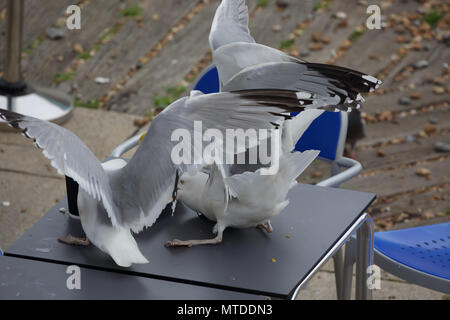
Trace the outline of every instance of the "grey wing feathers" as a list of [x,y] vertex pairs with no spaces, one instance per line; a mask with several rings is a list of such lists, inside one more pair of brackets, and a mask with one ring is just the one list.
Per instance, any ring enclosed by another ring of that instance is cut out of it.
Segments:
[[[140,231],[145,226],[150,226],[158,217],[162,210],[169,201],[175,186],[175,173],[177,169],[186,170],[193,167],[198,170],[194,163],[203,160],[192,157],[191,162],[180,165],[173,162],[171,156],[171,152],[176,144],[171,138],[172,133],[177,129],[185,129],[190,132],[192,137],[190,144],[194,153],[195,144],[194,139],[194,120],[202,120],[203,133],[207,128],[215,128],[222,132],[224,137],[226,129],[236,129],[263,128],[272,129],[281,125],[286,118],[290,118],[288,113],[303,110],[294,92],[289,92],[281,90],[253,90],[233,93],[219,93],[206,95],[196,94],[188,98],[181,99],[168,107],[153,120],[148,132],[137,151],[124,170],[122,179],[112,185],[121,185],[121,203],[130,203],[130,207],[123,219],[135,232]],[[133,183],[125,181],[130,179]]]
[[79,186],[94,198],[102,202],[114,226],[120,224],[116,215],[117,211],[111,195],[111,191],[108,178],[99,161],[91,151],[78,137],[68,130],[55,124],[19,114],[13,112],[0,109],[0,116],[12,126],[16,128],[21,129],[25,136],[35,141],[36,146],[42,149],[45,156],[51,160],[51,165],[57,169],[59,173],[69,176],[77,182]]

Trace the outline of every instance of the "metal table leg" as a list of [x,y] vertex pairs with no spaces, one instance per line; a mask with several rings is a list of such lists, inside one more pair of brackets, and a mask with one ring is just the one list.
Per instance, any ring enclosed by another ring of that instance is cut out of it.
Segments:
[[342,271],[342,284],[341,295],[340,299],[345,300],[350,300],[351,298],[352,281],[353,273],[353,266],[356,259],[356,242],[354,236],[346,243],[345,248],[344,261]]
[[344,253],[345,245],[339,249],[333,257],[334,262],[335,280],[336,289],[337,297],[338,300],[342,300],[342,293],[343,289],[342,287],[343,283],[343,279]]
[[[346,244],[346,251],[344,264],[344,268],[338,271],[342,277],[338,283],[339,288],[337,288],[339,294],[338,299],[350,299],[350,293],[352,277],[350,271],[350,278],[346,274],[346,268],[350,265],[351,267],[353,262],[348,261],[347,253],[348,247],[352,248],[351,243],[352,234],[355,232],[362,233],[367,241],[364,241],[363,237],[359,237],[362,243],[367,244],[361,248],[366,251],[360,257],[368,257],[365,262],[367,264],[366,268],[359,266],[364,272],[359,274],[360,282],[365,289],[366,293],[363,298],[362,298],[357,294],[356,298],[365,299],[371,299],[370,293],[367,287],[367,275],[366,271],[368,266],[373,262],[373,222],[370,216],[365,212],[347,231],[337,242],[308,275],[303,280],[290,297],[293,301],[297,296],[299,292],[313,276],[327,261],[341,250],[342,252],[342,246],[349,240],[351,241]],[[338,257],[338,263],[343,257]],[[358,269],[357,271],[357,277],[358,275]]]

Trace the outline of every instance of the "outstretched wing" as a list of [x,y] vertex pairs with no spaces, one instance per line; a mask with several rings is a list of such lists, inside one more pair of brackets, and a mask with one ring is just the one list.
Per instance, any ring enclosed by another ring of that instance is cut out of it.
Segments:
[[236,74],[224,85],[223,90],[228,91],[243,89],[262,89],[267,88],[286,89],[313,94],[313,103],[307,108],[317,108],[323,106],[328,106],[331,110],[335,108],[344,111],[351,111],[348,109],[358,109],[364,101],[360,93],[370,92],[376,89],[382,82],[375,78],[357,71],[341,67],[330,65],[295,61],[297,62],[277,62],[263,63],[248,67]]
[[234,42],[247,42],[254,43],[255,41],[251,35],[248,26],[249,18],[247,5],[245,4],[245,0],[223,0],[216,11],[212,25],[209,37],[210,46],[213,51],[224,45]]
[[[213,128],[219,130],[224,138],[228,129],[270,129],[281,126],[286,118],[290,118],[289,112],[302,111],[304,108],[294,92],[282,90],[250,90],[234,93],[227,92],[205,95],[197,93],[188,98],[180,99],[160,113],[152,122],[147,134],[133,157],[123,171],[122,178],[112,182],[113,193],[121,196],[120,202],[129,204],[128,209],[121,212],[122,216],[117,218],[137,232],[148,226],[152,225],[170,200],[174,190],[177,170],[198,170],[203,163],[202,158],[202,152],[196,152],[202,145],[203,132],[208,129]],[[183,130],[191,135],[188,144],[192,151],[189,163],[175,163],[172,152],[181,141],[172,141],[172,134],[178,130]],[[194,124],[196,120],[201,120],[202,128],[198,131]],[[195,130],[200,135],[195,135]]]
[[88,147],[74,134],[68,130],[53,123],[41,120],[9,111],[0,109],[0,117],[6,121],[13,127],[20,129],[26,137],[34,140],[37,147],[43,150],[43,154],[51,161],[51,165],[58,170],[58,173],[68,176],[75,180],[81,188],[94,198],[102,202],[114,226],[118,226],[121,222],[116,220],[117,214],[117,209],[113,200],[108,178],[99,161]]

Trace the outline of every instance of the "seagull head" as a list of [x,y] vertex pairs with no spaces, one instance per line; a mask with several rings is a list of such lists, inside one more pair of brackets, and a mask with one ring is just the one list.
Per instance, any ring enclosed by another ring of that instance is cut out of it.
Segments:
[[202,195],[209,175],[203,172],[199,172],[192,176],[190,173],[184,173],[180,178],[177,188],[177,199],[183,202],[187,206],[192,209],[196,211],[202,212]]

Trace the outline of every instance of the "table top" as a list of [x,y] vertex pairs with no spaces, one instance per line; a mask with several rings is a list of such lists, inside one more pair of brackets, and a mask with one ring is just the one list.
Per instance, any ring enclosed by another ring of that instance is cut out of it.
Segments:
[[67,282],[74,284],[75,271],[67,268],[70,266],[59,264],[5,256],[0,256],[0,299],[7,300],[35,299],[42,300],[54,299],[63,300],[90,299],[131,299],[136,300],[140,299],[151,300],[171,299],[182,300],[231,300],[262,299],[262,296],[251,295],[242,293],[211,288],[135,276],[119,273],[102,271],[85,268],[79,268],[79,289],[69,286],[73,289],[68,289]]
[[179,202],[173,217],[169,205],[152,227],[135,236],[140,249],[150,263],[124,268],[117,266],[110,257],[92,245],[84,247],[66,245],[58,242],[56,238],[65,236],[69,233],[75,236],[82,236],[83,232],[78,221],[69,219],[58,212],[58,208],[66,206],[65,200],[58,204],[6,251],[4,255],[36,259],[51,262],[125,273],[126,274],[231,290],[252,294],[282,298],[288,298],[299,284],[362,214],[375,198],[374,194],[341,189],[299,184],[288,193],[290,203],[280,215],[272,219],[273,233],[268,234],[256,228],[244,229],[229,228],[225,230],[222,243],[218,245],[210,245],[187,248],[166,248],[163,243],[174,238],[183,240],[213,238],[212,230],[214,223],[199,216]]

